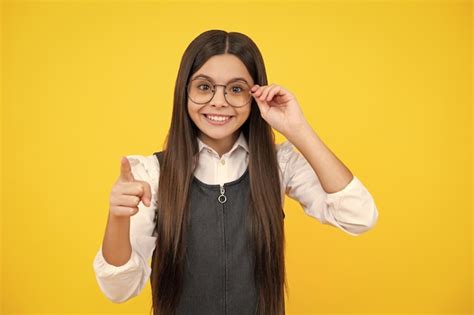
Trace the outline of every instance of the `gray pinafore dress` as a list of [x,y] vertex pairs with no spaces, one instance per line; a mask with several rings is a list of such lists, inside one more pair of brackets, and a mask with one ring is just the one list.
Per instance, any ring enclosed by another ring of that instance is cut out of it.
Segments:
[[[186,262],[182,294],[176,310],[176,315],[254,315],[256,311],[258,297],[254,280],[254,269],[252,243],[247,233],[248,225],[247,221],[249,196],[249,176],[248,167],[243,175],[237,179],[227,183],[222,186],[207,184],[193,176],[190,192],[190,222],[187,232],[187,243]],[[158,159],[161,166],[163,151],[153,153]]]

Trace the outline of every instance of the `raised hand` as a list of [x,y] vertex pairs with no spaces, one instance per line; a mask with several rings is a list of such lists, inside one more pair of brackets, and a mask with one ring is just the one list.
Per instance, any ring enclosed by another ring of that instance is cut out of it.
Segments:
[[298,128],[307,123],[302,111],[294,95],[283,87],[275,84],[260,86],[256,84],[251,88],[250,92],[256,101],[261,113],[262,118],[270,124],[272,128],[274,128],[286,137],[287,137],[290,132],[295,132]]
[[151,188],[148,182],[135,179],[132,173],[130,162],[127,157],[122,157],[121,162],[121,168],[120,175],[112,188],[110,196],[110,203],[109,210],[112,215],[125,217],[135,215],[138,211],[138,205],[141,200],[145,206],[149,207],[151,204]]

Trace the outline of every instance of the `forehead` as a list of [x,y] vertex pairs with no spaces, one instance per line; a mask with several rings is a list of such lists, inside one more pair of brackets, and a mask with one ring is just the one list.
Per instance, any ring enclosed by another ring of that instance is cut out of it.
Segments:
[[236,78],[241,78],[246,80],[249,84],[253,85],[253,81],[247,69],[241,60],[237,57],[231,54],[225,54],[221,55],[217,55],[212,57],[205,62],[202,67],[197,70],[192,76],[191,79],[192,79],[200,75],[204,75],[211,78],[215,82],[227,82]]

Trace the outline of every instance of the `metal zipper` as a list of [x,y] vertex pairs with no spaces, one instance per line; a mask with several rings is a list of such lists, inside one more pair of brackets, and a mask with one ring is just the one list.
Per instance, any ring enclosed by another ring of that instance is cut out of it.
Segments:
[[220,188],[220,195],[218,196],[218,200],[222,205],[223,214],[222,216],[223,232],[224,250],[223,254],[224,258],[224,288],[224,304],[225,314],[227,314],[227,309],[226,300],[227,290],[226,286],[227,280],[227,275],[226,254],[226,245],[225,224],[225,219],[224,217],[225,213],[224,208],[224,204],[227,200],[227,198],[225,194],[225,187],[221,183]]
[[220,187],[220,194],[217,199],[218,199],[218,201],[222,204],[226,202],[227,198],[225,194],[225,190],[224,185],[221,184]]

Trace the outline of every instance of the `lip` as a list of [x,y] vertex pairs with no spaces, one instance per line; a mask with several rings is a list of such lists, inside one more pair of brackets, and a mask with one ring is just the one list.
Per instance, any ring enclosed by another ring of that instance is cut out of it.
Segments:
[[[212,125],[216,125],[220,126],[224,125],[228,123],[233,119],[234,119],[234,116],[230,115],[214,115],[217,116],[231,117],[227,120],[222,122],[216,121],[211,120],[206,117],[207,114],[202,114],[202,115],[207,122]],[[212,115],[211,113],[210,115]]]
[[225,117],[229,117],[229,116],[231,117],[235,115],[228,115],[220,114],[206,113],[202,113],[205,115],[220,116]]

